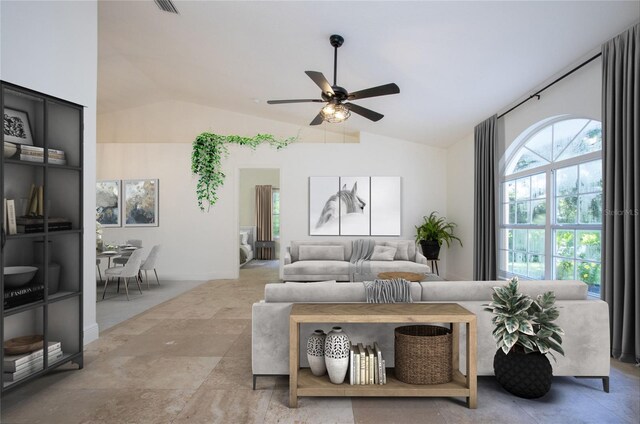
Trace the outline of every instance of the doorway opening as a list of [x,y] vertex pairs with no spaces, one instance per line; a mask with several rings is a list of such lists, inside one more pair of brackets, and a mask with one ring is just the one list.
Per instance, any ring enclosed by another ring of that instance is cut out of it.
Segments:
[[240,168],[239,173],[239,260],[241,276],[250,270],[252,274],[259,273],[266,277],[272,274],[277,279],[279,264],[280,240],[280,170],[276,168]]

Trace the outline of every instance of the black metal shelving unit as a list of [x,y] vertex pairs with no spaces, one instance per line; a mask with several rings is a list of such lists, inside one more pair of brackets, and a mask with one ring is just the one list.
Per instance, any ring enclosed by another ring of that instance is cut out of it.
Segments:
[[[0,368],[3,378],[0,392],[5,392],[39,377],[64,364],[72,362],[83,368],[83,193],[83,106],[6,82],[0,80],[0,104],[4,113],[6,108],[26,112],[29,117],[34,146],[44,148],[44,159],[42,163],[19,160],[19,153],[9,158],[5,158],[4,147],[5,136],[2,132],[3,147],[0,151],[0,189],[4,199],[25,199],[31,185],[43,186],[44,232],[8,235],[4,218],[2,222],[3,239],[0,261],[0,290],[2,294],[0,336],[3,341],[23,335],[43,334],[45,347],[51,342],[61,342],[62,357],[50,363],[46,348],[38,363],[27,376],[12,382],[5,381],[4,349],[0,349]],[[44,286],[43,298],[10,308],[5,306],[5,288],[4,269],[8,266],[20,266],[41,265],[36,277]],[[72,222],[72,230],[49,231],[48,220],[53,217],[64,217]],[[64,150],[67,161],[66,165],[48,163],[48,149]],[[59,288],[56,292],[48,293],[53,287],[50,265],[59,268],[58,280]],[[0,203],[0,216],[5,217],[5,201]],[[20,205],[16,204],[16,215],[21,215]]]

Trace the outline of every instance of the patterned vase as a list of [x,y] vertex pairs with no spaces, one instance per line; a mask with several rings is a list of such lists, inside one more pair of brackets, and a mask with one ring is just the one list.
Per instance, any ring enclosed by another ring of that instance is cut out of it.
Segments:
[[349,365],[350,345],[350,341],[348,337],[343,331],[341,327],[333,327],[326,337],[324,346],[326,366],[331,382],[335,384],[342,384],[345,378]]
[[324,347],[326,335],[323,330],[314,330],[314,333],[310,335],[307,341],[307,358],[313,375],[318,376],[324,375],[327,371],[325,362]]

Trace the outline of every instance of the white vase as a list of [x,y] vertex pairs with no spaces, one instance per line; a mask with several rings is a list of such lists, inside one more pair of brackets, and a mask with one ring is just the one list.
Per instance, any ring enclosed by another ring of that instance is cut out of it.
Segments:
[[310,335],[307,341],[307,358],[313,375],[318,376],[324,375],[327,371],[325,363],[324,347],[326,335],[323,330],[315,330],[313,334]]
[[331,331],[326,336],[324,349],[326,366],[331,382],[335,384],[342,384],[344,380],[349,367],[350,345],[350,341],[348,337],[343,331],[341,327],[333,327]]

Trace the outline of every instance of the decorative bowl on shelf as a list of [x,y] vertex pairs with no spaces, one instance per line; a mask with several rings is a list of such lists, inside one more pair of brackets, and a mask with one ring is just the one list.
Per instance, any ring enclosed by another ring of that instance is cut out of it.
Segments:
[[9,340],[5,341],[3,346],[5,355],[18,355],[32,352],[43,348],[43,335],[30,335],[28,336],[24,336],[13,338]]
[[32,280],[38,270],[38,267],[28,266],[10,266],[4,268],[4,282],[5,288],[17,288],[27,284]]
[[8,142],[4,142],[4,156],[5,158],[9,158],[13,156],[17,151],[17,147],[15,144]]

